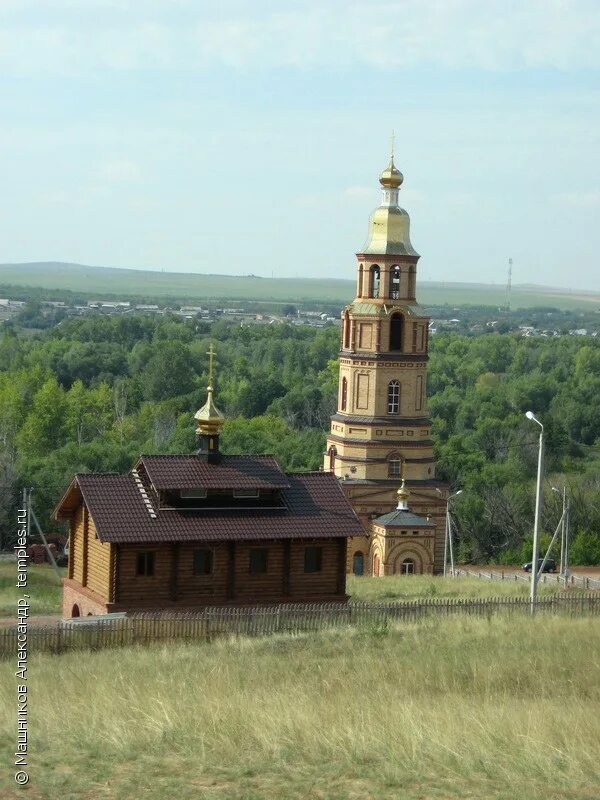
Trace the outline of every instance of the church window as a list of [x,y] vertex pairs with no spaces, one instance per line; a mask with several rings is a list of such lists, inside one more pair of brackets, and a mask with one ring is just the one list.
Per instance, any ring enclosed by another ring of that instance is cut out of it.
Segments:
[[402,315],[398,314],[393,314],[390,320],[390,329],[389,346],[391,351],[402,351],[402,340],[403,322]]
[[329,469],[332,473],[333,472],[335,468],[335,458],[336,460],[337,451],[335,447],[330,447],[328,452],[329,460]]
[[415,574],[415,560],[408,558],[402,561],[401,568],[401,574]]
[[344,316],[344,345],[343,345],[345,349],[350,349],[350,317],[347,311]]
[[342,378],[341,395],[341,411],[345,411],[347,407],[347,389],[348,385],[346,377]]
[[212,573],[213,569],[213,551],[210,549],[197,549],[193,551],[193,575],[208,575]]
[[146,551],[137,553],[136,570],[136,576],[154,576],[155,556],[154,551]]
[[364,572],[364,554],[359,551],[354,553],[353,558],[353,565],[352,570],[354,575],[358,576],[362,576]]
[[259,574],[267,572],[268,554],[268,550],[265,548],[254,548],[249,551],[249,570],[251,574]]
[[393,380],[388,385],[388,414],[398,414],[400,409],[400,384],[398,380]]
[[388,477],[393,478],[397,478],[401,477],[402,473],[402,461],[399,457],[394,457],[388,460]]
[[323,547],[311,546],[305,548],[304,553],[304,573],[314,573],[322,571],[322,557]]
[[417,350],[417,325],[413,323],[412,340],[412,352],[416,352]]
[[400,299],[400,281],[401,271],[399,266],[393,266],[391,270],[391,274],[390,297],[393,299]]
[[380,269],[378,265],[372,265],[370,271],[370,298],[378,298],[380,291]]

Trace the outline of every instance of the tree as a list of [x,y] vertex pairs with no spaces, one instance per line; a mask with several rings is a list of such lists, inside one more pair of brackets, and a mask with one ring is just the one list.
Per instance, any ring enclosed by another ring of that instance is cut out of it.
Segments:
[[153,346],[153,354],[146,365],[141,377],[145,398],[158,401],[189,393],[194,387],[194,375],[191,365],[191,356],[189,348],[180,341],[162,341]]
[[53,377],[46,381],[40,389],[34,394],[31,410],[27,415],[24,423],[16,438],[18,446],[26,455],[42,455],[64,444],[66,434],[65,423],[67,404],[64,390]]

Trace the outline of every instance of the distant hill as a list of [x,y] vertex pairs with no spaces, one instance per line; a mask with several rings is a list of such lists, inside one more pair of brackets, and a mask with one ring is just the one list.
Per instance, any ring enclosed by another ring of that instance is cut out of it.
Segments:
[[[0,264],[0,286],[37,287],[55,291],[66,290],[77,293],[142,297],[155,298],[177,298],[191,301],[216,300],[258,301],[280,303],[326,303],[343,305],[355,296],[355,280],[300,278],[265,278],[261,277],[169,272],[103,267],[57,262],[40,262],[19,264]],[[461,305],[465,304],[502,306],[505,301],[505,287],[494,285],[447,282],[422,282],[418,284],[418,299],[424,305]],[[600,307],[600,292],[571,291],[541,286],[517,285],[512,290],[512,308],[523,308],[543,305],[566,309]],[[0,296],[6,291],[0,288]]]

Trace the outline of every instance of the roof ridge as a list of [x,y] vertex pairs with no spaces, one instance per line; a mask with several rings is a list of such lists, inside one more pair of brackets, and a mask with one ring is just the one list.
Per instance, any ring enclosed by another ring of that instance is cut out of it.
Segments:
[[289,476],[293,476],[316,475],[322,476],[325,475],[332,475],[333,477],[337,477],[328,471],[322,470],[307,470],[305,471],[289,472],[285,473]]
[[104,476],[113,476],[126,477],[128,473],[123,473],[116,471],[108,471],[104,472],[81,472],[75,473],[75,479],[82,476],[86,477],[87,476],[99,477]]
[[[270,458],[278,462],[276,456],[270,453],[261,454],[245,453],[227,454],[221,454],[223,458]],[[195,453],[165,454],[159,453],[157,454],[141,454],[138,458],[197,458]]]

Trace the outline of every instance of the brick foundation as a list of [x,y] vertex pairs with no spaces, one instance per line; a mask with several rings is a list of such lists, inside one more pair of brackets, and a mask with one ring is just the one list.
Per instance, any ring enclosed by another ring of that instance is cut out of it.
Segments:
[[[77,616],[100,615],[109,613],[106,602],[95,593],[67,579],[63,579],[63,592],[62,615],[64,619],[68,619]],[[73,615],[74,606],[77,606],[79,610],[79,615]]]

